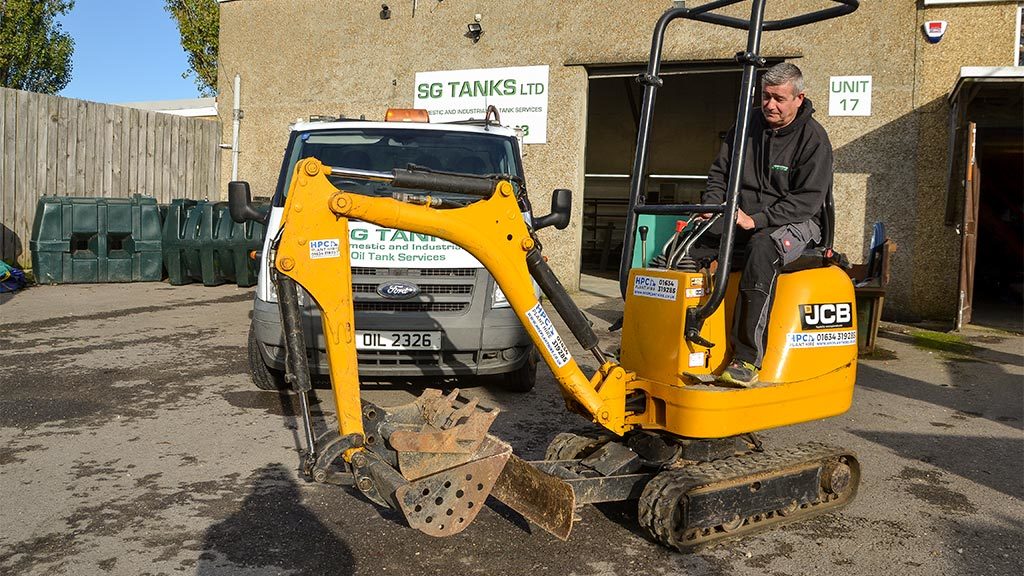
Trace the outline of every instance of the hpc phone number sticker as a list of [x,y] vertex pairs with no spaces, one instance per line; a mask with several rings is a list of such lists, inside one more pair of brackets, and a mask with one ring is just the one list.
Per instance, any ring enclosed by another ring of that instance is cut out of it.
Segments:
[[811,332],[795,332],[787,334],[787,345],[791,348],[822,347],[844,346],[856,344],[857,340],[857,334],[855,330],[849,330],[845,331]]
[[538,302],[535,306],[526,312],[527,318],[538,334],[558,367],[562,367],[568,363],[571,358],[571,355],[567,347],[559,335],[550,319],[542,307],[541,303]]

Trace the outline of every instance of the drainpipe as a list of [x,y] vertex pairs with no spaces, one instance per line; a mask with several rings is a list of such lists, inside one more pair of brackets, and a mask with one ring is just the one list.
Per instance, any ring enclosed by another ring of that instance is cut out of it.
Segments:
[[243,112],[240,108],[240,77],[237,73],[234,78],[233,89],[233,135],[231,148],[232,160],[231,181],[238,181],[238,176],[239,138],[239,133],[240,121],[243,116]]

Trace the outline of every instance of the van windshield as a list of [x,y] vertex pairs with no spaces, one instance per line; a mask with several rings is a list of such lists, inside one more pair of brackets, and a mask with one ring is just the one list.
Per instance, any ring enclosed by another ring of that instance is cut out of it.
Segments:
[[[394,168],[404,168],[410,163],[441,171],[465,173],[474,175],[505,174],[522,177],[520,167],[516,160],[515,139],[503,136],[455,131],[383,128],[361,128],[300,133],[293,141],[277,197],[284,201],[295,166],[300,159],[315,157],[328,166],[390,173]],[[389,196],[395,191],[416,193],[416,190],[392,188],[388,182],[376,182],[331,176],[332,184],[350,192],[378,196]],[[475,197],[429,191],[430,195],[456,201],[473,201]]]

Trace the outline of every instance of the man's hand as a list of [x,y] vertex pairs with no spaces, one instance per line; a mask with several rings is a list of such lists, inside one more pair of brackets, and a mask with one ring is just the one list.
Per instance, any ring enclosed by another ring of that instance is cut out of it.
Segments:
[[751,217],[745,213],[742,209],[737,208],[737,213],[736,224],[742,229],[747,230],[751,230],[755,228],[755,224]]

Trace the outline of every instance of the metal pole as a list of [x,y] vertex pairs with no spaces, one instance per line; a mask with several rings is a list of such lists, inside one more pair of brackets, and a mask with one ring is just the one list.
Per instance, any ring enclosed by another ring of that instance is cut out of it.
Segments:
[[644,191],[648,159],[649,134],[651,129],[656,92],[661,81],[658,75],[660,68],[662,47],[666,27],[672,20],[684,16],[688,11],[684,8],[677,8],[665,12],[657,22],[653,36],[647,72],[637,79],[644,85],[642,108],[638,126],[638,136],[630,184],[629,203],[627,210],[622,252],[619,269],[620,294],[625,298],[629,272],[631,267],[635,240],[637,215],[634,208],[645,204]]
[[754,88],[756,72],[760,59],[759,55],[765,6],[765,0],[753,0],[746,51],[736,56],[743,64],[743,71],[741,83],[741,97],[738,107],[727,188],[722,237],[719,248],[718,265],[715,280],[715,289],[707,302],[698,308],[687,310],[686,335],[691,340],[699,334],[703,321],[713,313],[721,303],[725,295],[728,278],[730,272],[735,233],[735,225],[742,166],[746,156],[746,143],[750,125],[750,115],[753,108]]

